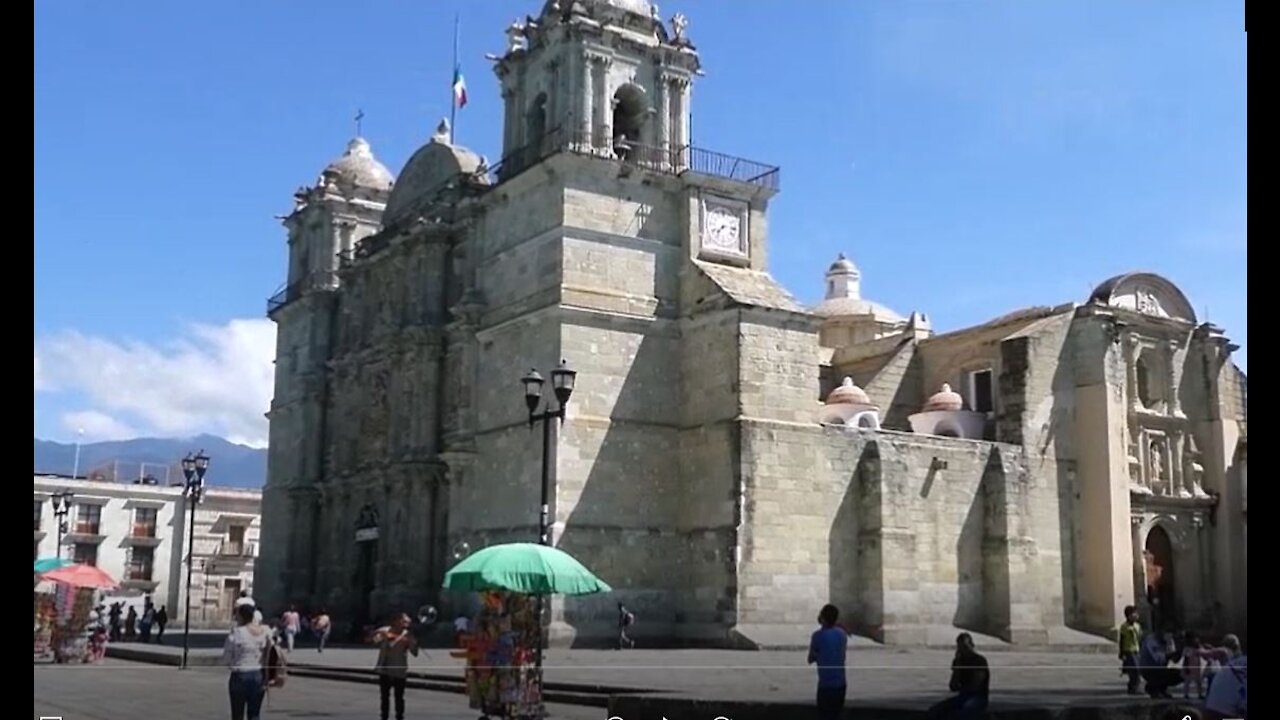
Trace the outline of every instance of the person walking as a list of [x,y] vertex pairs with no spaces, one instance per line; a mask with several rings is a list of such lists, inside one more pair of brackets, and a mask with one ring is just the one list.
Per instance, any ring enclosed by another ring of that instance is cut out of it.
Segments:
[[618,611],[618,618],[617,622],[618,630],[618,636],[617,649],[621,650],[625,648],[635,648],[635,641],[629,637],[627,631],[635,622],[635,615],[627,609],[623,603],[619,602],[617,605]]
[[151,598],[148,596],[144,598],[144,609],[139,623],[140,637],[142,643],[150,643],[151,635],[151,630],[155,620],[155,607],[152,602]]
[[373,639],[379,650],[375,670],[379,677],[380,701],[380,720],[389,720],[390,698],[394,690],[395,712],[395,720],[404,720],[405,716],[404,694],[406,689],[408,666],[407,654],[418,656],[420,650],[416,639],[409,631],[410,619],[406,613],[398,613],[393,618],[390,624],[375,631]]
[[296,637],[301,628],[301,620],[295,606],[291,605],[285,613],[283,613],[281,620],[287,649],[291,654],[294,649]]
[[121,639],[122,603],[118,602],[114,602],[110,607],[109,612],[109,641],[118,643]]
[[130,605],[125,618],[125,638],[126,642],[133,642],[136,638],[136,627],[138,619],[138,615],[135,606]]
[[1139,664],[1140,639],[1142,630],[1135,606],[1129,605],[1124,608],[1125,622],[1119,627],[1118,641],[1119,658],[1122,664],[1122,673],[1128,676],[1128,683],[1127,692],[1131,695],[1139,695],[1141,678]]
[[158,644],[162,643],[162,639],[169,619],[166,608],[165,606],[161,606],[155,615],[155,624],[157,628],[157,634],[156,639]]
[[318,653],[323,653],[331,632],[332,626],[331,620],[326,609],[321,609],[312,620],[312,627],[318,638]]
[[929,720],[975,720],[982,717],[988,705],[990,672],[986,658],[976,652],[972,637],[968,632],[957,635],[956,644],[957,650],[952,663],[952,672],[949,688],[955,695],[931,707],[926,715]]
[[223,662],[231,671],[228,686],[232,720],[259,720],[263,701],[266,692],[263,661],[270,646],[270,634],[268,628],[254,622],[254,607],[250,605],[240,605],[236,607],[237,624],[228,635],[224,645]]
[[817,693],[817,711],[819,720],[838,720],[842,714],[847,695],[846,662],[848,635],[837,623],[840,613],[835,605],[827,604],[819,611],[818,620],[821,627],[811,635],[808,663],[817,665],[818,680]]

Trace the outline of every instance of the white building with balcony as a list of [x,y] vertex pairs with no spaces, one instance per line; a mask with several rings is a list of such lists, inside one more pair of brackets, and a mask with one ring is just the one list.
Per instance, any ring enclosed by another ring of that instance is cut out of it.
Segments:
[[[190,518],[181,486],[97,481],[50,475],[34,475],[34,559],[59,556],[99,567],[121,583],[116,599],[139,603],[149,593],[157,606],[166,606],[172,626],[181,625],[185,606],[186,571],[185,564]],[[195,513],[195,547],[192,582],[192,626],[221,626],[230,622],[235,600],[242,590],[251,591],[260,522],[261,491],[207,486]],[[60,554],[58,548],[58,522],[52,498],[57,493],[72,493]]]

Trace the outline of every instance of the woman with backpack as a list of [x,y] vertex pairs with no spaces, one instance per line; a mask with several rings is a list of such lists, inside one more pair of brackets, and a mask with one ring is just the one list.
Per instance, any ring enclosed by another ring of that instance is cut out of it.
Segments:
[[271,633],[268,627],[253,623],[255,607],[249,603],[236,606],[237,625],[230,632],[224,645],[223,663],[230,668],[229,691],[232,720],[259,720],[267,682],[264,665],[270,666],[272,650]]

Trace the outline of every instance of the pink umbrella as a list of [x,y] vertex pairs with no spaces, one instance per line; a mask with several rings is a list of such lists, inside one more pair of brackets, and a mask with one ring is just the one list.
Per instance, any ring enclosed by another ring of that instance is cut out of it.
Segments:
[[103,589],[115,588],[118,584],[114,579],[96,567],[80,564],[75,564],[42,574],[42,579],[66,584],[76,587]]

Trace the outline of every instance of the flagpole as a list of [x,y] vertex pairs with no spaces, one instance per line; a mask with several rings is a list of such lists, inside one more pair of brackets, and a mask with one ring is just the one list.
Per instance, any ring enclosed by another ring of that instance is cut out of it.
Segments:
[[457,100],[455,86],[459,70],[458,46],[459,42],[459,14],[455,13],[455,29],[453,47],[453,67],[451,68],[450,91],[450,145],[454,144],[455,129],[456,121]]

